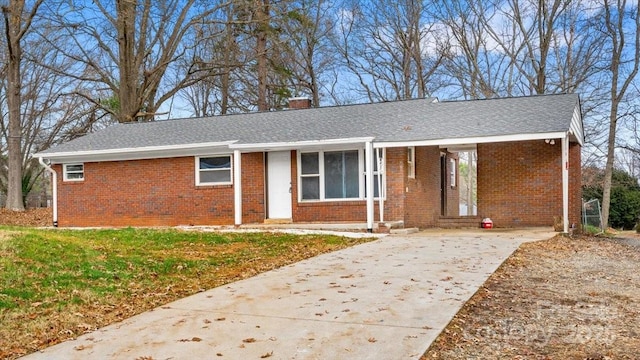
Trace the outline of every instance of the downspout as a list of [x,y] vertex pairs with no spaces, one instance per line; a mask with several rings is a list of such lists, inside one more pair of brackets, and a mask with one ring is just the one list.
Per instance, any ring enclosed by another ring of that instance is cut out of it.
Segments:
[[56,171],[52,169],[49,165],[44,162],[44,158],[39,157],[39,162],[47,171],[51,173],[52,177],[52,200],[53,226],[58,228],[57,200],[57,175]]

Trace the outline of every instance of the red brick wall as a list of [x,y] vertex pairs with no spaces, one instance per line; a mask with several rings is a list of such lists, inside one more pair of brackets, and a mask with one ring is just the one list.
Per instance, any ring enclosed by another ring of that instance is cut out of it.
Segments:
[[262,223],[266,217],[265,198],[266,198],[265,189],[265,160],[264,153],[248,153],[242,155],[242,185],[242,199],[243,217],[242,222],[246,224],[255,223]]
[[[478,214],[482,217],[490,217],[494,222],[494,226],[501,227],[534,226],[550,226],[554,224],[554,217],[562,217],[562,180],[561,147],[558,140],[555,145],[546,144],[543,140],[510,143],[478,144]],[[573,144],[571,148],[570,193],[570,207],[571,211],[570,222],[580,223],[580,147]]]
[[405,195],[407,176],[407,148],[389,148],[385,150],[385,162],[386,192],[385,200],[384,215],[384,221],[405,221],[406,198]]
[[[156,226],[234,224],[233,197],[233,186],[195,186],[195,157],[89,163],[84,164],[85,180],[80,182],[62,182],[61,166],[57,164],[58,180],[58,202],[59,226]],[[258,222],[264,220],[264,168],[263,155],[260,153],[244,154],[242,158],[243,172],[242,177],[244,222]]]
[[[405,193],[406,201],[406,205],[404,210],[405,222],[405,227],[431,227],[435,226],[441,212],[440,181],[440,149],[436,146],[430,147],[415,147],[416,179],[411,179],[406,177],[406,172],[403,173],[406,180],[406,188],[403,190],[409,190]],[[407,152],[405,148],[403,152]]]
[[[60,226],[154,226],[234,224],[233,186],[195,186],[195,161],[193,157],[93,163],[85,163],[85,180],[80,182],[62,182],[61,165],[55,166],[58,175],[58,209]],[[492,218],[498,227],[552,225],[554,216],[562,216],[561,157],[559,144],[551,146],[541,141],[478,145],[478,211],[480,216]],[[385,221],[404,220],[407,227],[434,227],[440,215],[440,150],[436,147],[416,147],[416,179],[407,178],[406,148],[386,149],[386,182]],[[365,200],[298,203],[296,151],[292,151],[292,206],[294,222],[366,222],[366,204]],[[265,170],[263,153],[242,154],[243,223],[261,223],[265,217]],[[580,177],[580,146],[572,144],[570,148],[570,222],[579,224],[581,207]],[[379,220],[378,203],[376,201],[375,220]],[[449,202],[458,205],[457,200],[450,197]]]

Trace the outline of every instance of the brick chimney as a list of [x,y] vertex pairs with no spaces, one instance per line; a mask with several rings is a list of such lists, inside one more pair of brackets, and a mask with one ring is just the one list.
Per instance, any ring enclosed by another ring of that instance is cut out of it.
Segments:
[[312,100],[307,97],[294,97],[288,99],[289,103],[289,109],[307,109],[311,107],[311,101]]

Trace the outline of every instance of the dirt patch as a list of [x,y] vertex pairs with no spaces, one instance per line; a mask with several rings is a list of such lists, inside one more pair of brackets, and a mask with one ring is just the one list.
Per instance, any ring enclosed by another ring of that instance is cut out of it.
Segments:
[[640,343],[640,273],[637,268],[640,261],[639,237],[626,235],[620,239],[610,239],[587,237],[574,238],[558,237],[545,241],[525,244],[498,269],[455,317],[423,356],[424,359],[637,359]]
[[31,226],[35,227],[50,226],[52,225],[52,208],[36,208],[30,209],[20,212],[10,210],[2,208],[0,208],[0,225],[17,226]]

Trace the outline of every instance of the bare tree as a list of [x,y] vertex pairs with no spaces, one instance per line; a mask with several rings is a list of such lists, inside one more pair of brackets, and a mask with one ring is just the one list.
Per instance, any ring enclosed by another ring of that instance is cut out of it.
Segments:
[[[59,71],[50,70],[53,66],[60,71],[74,65],[67,61],[49,44],[31,32],[23,40],[24,51],[22,56],[21,71],[20,109],[21,159],[21,197],[25,198],[39,179],[42,171],[39,165],[32,161],[31,154],[49,147],[53,144],[82,135],[89,131],[102,120],[97,108],[80,97],[73,95],[75,91],[80,91],[82,84],[72,79],[62,76]],[[0,142],[5,155],[4,146],[10,142],[10,120],[7,115],[9,107],[7,97],[0,95]],[[0,156],[0,189],[6,193],[8,186],[8,157]],[[2,72],[0,78],[0,94],[6,95],[8,86],[6,72]],[[34,19],[43,33],[48,32],[49,24]],[[48,63],[46,67],[40,65],[40,63]]]
[[25,8],[25,0],[10,0],[8,5],[2,7],[4,18],[7,58],[6,62],[7,74],[7,104],[9,112],[8,141],[8,179],[6,208],[16,211],[24,211],[24,205],[22,190],[22,164],[23,158],[22,149],[22,130],[21,121],[22,89],[23,85],[21,72],[23,59],[23,51],[22,42],[29,31],[33,20],[43,0],[38,0],[34,2],[30,9]]
[[596,34],[591,11],[584,2],[569,2],[561,0],[500,0],[480,2],[465,0],[441,1],[440,6],[433,8],[433,16],[445,24],[451,39],[451,50],[444,66],[446,76],[453,79],[461,88],[464,97],[473,98],[571,92],[579,90],[598,69],[596,65],[603,45],[601,37]]
[[279,13],[286,14],[282,18],[281,24],[284,35],[282,51],[286,52],[286,62],[290,76],[290,81],[295,96],[309,95],[312,101],[312,105],[316,107],[320,106],[322,96],[321,91],[331,75],[337,59],[332,41],[333,19],[330,4],[324,0],[300,0],[285,4],[287,8],[279,9]]
[[384,101],[426,96],[432,93],[437,84],[433,82],[433,77],[443,58],[442,53],[439,48],[440,43],[432,41],[433,49],[424,49],[423,44],[427,43],[427,39],[438,39],[434,23],[425,21],[425,5],[422,1],[408,0],[397,1],[383,0],[374,2],[364,1],[355,1],[344,8],[340,14],[338,21],[338,37],[336,46],[343,60],[345,69],[356,79],[359,86],[353,89],[370,101]]
[[225,114],[231,112],[262,111],[280,108],[290,93],[289,84],[292,76],[288,65],[293,61],[288,56],[287,41],[283,39],[283,20],[289,10],[289,0],[275,2],[250,0],[235,0],[227,3],[216,20],[208,23],[199,28],[198,41],[201,45],[196,51],[196,67],[207,74],[205,80],[185,90],[180,93],[194,108],[195,113],[204,113],[203,109],[207,106],[208,114]]
[[[93,86],[93,92],[78,93],[110,113],[120,122],[143,120],[152,120],[157,113],[159,106],[174,96],[179,90],[198,82],[203,78],[195,75],[201,70],[194,66],[189,67],[186,75],[177,77],[176,65],[178,60],[191,58],[189,63],[193,65],[194,31],[195,25],[204,23],[220,7],[217,2],[207,4],[207,8],[199,8],[195,0],[119,0],[113,1],[97,0],[90,3],[61,3],[51,11],[65,35],[59,38],[58,47],[67,57],[77,62],[75,72],[66,74]],[[115,99],[105,104],[104,99]]]
[[514,79],[512,61],[501,51],[496,51],[497,45],[486,40],[490,38],[487,28],[487,23],[492,23],[493,9],[486,2],[472,2],[464,0],[454,1],[442,1],[438,2],[439,6],[434,6],[432,10],[432,16],[444,25],[449,41],[441,70],[445,77],[450,78],[449,87],[456,94],[460,93],[463,98],[477,99],[482,98],[489,98],[511,93]]
[[602,215],[603,227],[608,225],[610,207],[612,178],[614,167],[618,122],[620,115],[620,110],[623,105],[627,91],[635,79],[640,65],[640,8],[637,2],[631,5],[627,4],[626,0],[619,0],[615,1],[603,0],[603,35],[608,43],[606,52],[609,56],[607,62],[608,79],[610,80],[608,99],[610,103],[608,121],[608,132],[607,151],[603,192]]

